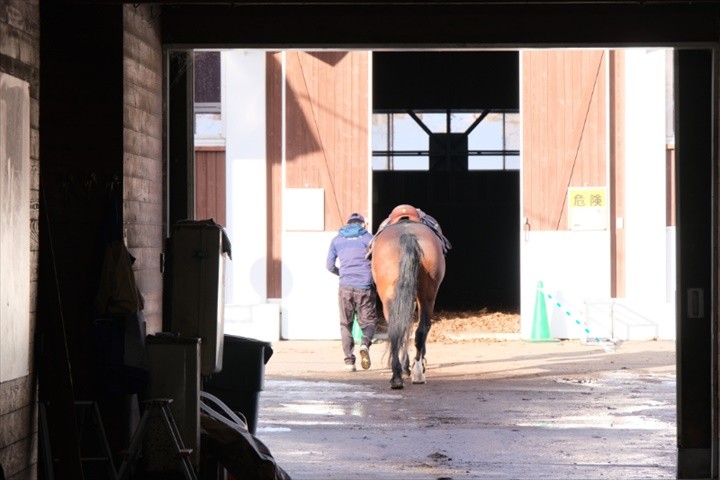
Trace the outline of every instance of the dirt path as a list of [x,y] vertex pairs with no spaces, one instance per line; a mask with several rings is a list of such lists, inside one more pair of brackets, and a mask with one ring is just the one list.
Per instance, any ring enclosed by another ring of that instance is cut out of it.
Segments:
[[675,342],[654,341],[621,343],[614,349],[572,341],[535,343],[518,340],[480,340],[471,331],[458,332],[473,341],[431,341],[428,346],[428,384],[407,386],[403,391],[389,389],[390,374],[383,361],[385,342],[372,346],[373,365],[369,371],[347,372],[342,368],[340,341],[276,341],[265,374],[265,390],[261,392],[258,435],[295,480],[326,479],[376,479],[399,480],[492,478],[505,479],[675,478],[676,461],[675,392]]

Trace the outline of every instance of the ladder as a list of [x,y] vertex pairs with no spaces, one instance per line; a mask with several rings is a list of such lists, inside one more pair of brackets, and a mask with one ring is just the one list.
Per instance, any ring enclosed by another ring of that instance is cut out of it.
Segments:
[[186,480],[198,480],[190,459],[193,449],[185,448],[178,428],[173,417],[169,407],[173,399],[163,398],[146,400],[142,403],[146,406],[137,429],[133,436],[128,451],[124,452],[123,459],[116,477],[117,480],[125,480],[130,468],[140,454],[141,446],[147,431],[149,420],[155,417],[159,417],[169,436],[173,448],[180,464],[181,471]]
[[[76,418],[78,425],[78,430],[80,449],[80,459],[85,478],[93,478],[97,468],[105,463],[106,475],[102,475],[101,478],[106,478],[117,479],[117,473],[102,421],[99,408],[97,403],[93,401],[75,401]],[[91,434],[91,439],[86,437]],[[91,447],[90,451],[87,450]]]
[[[161,420],[161,424],[169,436],[170,442],[180,466],[180,470],[186,480],[197,480],[197,476],[190,459],[193,450],[184,446],[179,430],[169,407],[173,399],[159,398],[142,402],[146,407],[127,451],[122,452],[122,464],[116,469],[106,435],[97,403],[90,401],[74,401],[78,422],[78,429],[82,438],[89,432],[99,437],[92,440],[100,442],[90,454],[81,454],[80,461],[83,472],[91,466],[106,463],[107,474],[101,477],[115,480],[125,480],[130,472],[131,467],[141,454],[141,448],[150,420],[157,417]],[[43,464],[46,477],[50,480],[55,478],[47,421],[47,416],[44,403],[40,402],[40,425],[39,438],[45,452]],[[98,452],[99,447],[102,451]]]

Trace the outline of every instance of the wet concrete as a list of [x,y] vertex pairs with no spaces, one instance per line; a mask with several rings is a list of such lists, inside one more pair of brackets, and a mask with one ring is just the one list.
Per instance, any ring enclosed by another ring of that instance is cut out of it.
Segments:
[[261,393],[257,436],[266,443],[281,466],[296,480],[341,479],[591,479],[664,479],[676,477],[676,399],[674,342],[625,342],[611,352],[599,345],[585,345],[575,341],[532,343],[517,341],[477,342],[429,345],[427,383],[421,386],[407,382],[404,390],[389,389],[390,372],[384,365],[384,343],[372,346],[373,365],[369,371],[344,372],[339,341],[285,341],[273,343],[274,354],[266,366],[265,389]]

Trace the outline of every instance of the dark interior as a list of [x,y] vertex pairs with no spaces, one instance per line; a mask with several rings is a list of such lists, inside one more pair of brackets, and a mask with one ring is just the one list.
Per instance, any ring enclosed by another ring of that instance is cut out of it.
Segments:
[[373,175],[374,202],[373,209],[378,215],[376,222],[382,221],[381,212],[387,214],[398,204],[409,203],[422,209],[437,219],[453,247],[446,256],[447,272],[438,296],[436,306],[438,310],[488,309],[519,310],[520,293],[519,232],[519,171],[507,171],[446,173],[376,171]]

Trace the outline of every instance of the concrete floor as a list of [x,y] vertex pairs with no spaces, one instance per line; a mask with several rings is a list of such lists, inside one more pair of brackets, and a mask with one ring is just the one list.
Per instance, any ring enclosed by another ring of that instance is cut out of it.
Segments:
[[531,342],[500,340],[428,345],[428,383],[419,386],[407,382],[404,390],[391,390],[384,356],[386,343],[372,346],[373,365],[369,371],[345,372],[339,341],[282,341],[273,343],[273,355],[266,364],[264,390],[260,393],[257,435],[268,446],[280,465],[296,480],[362,480],[487,479],[668,479],[676,477],[676,414],[675,343],[671,341],[624,342],[612,350],[600,345],[586,345],[577,341]]

